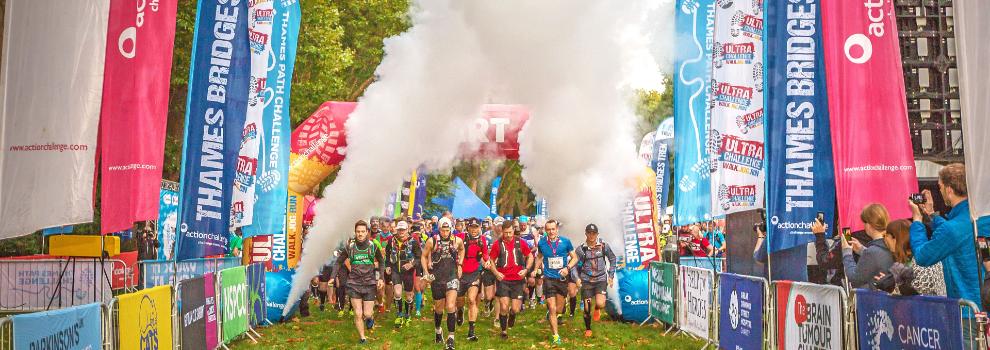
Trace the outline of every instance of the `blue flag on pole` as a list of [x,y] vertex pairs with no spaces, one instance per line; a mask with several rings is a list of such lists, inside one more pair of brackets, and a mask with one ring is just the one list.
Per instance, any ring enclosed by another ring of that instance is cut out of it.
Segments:
[[197,8],[197,16],[193,42],[185,124],[184,156],[182,160],[178,239],[176,259],[182,260],[226,253],[228,244],[233,181],[246,113],[250,75],[250,57],[247,35],[247,1],[199,0]]
[[[820,12],[816,3],[801,5],[766,2],[766,65],[766,128],[768,227],[768,250],[774,252],[815,241],[810,227],[818,212],[823,212],[826,224],[830,226],[835,217],[835,184],[820,24]],[[803,12],[792,10],[804,6]]]
[[490,216],[498,216],[497,205],[498,189],[499,189],[502,178],[503,177],[499,176],[494,179],[492,184],[490,198],[490,205],[489,203],[490,211]]
[[714,32],[714,19],[715,7],[714,0],[677,0],[675,23],[678,52],[675,65],[674,80],[674,127],[678,142],[675,146],[675,202],[674,225],[684,225],[711,219],[710,159],[708,149],[708,133],[710,113],[708,106],[708,94],[712,76],[712,43]]
[[264,99],[265,106],[262,120],[263,126],[262,130],[269,134],[261,135],[258,159],[256,197],[252,224],[242,229],[245,237],[266,234],[280,235],[285,233],[288,177],[291,132],[289,111],[290,105],[290,92],[300,24],[301,13],[299,3],[294,0],[288,1],[275,1],[274,6],[275,14],[273,18],[271,44],[273,52],[269,62]]

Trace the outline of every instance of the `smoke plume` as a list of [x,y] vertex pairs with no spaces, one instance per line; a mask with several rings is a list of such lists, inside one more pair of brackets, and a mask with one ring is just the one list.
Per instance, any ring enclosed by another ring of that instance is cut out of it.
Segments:
[[304,244],[304,252],[289,297],[289,304],[297,300],[339,243],[352,235],[354,222],[380,209],[386,194],[397,188],[413,168],[424,162],[431,170],[449,167],[456,159],[460,143],[467,142],[467,130],[485,102],[524,104],[530,109],[530,121],[520,134],[522,172],[528,185],[551,202],[552,215],[564,220],[564,235],[583,240],[583,225],[595,221],[615,250],[621,250],[620,210],[629,197],[628,182],[642,167],[636,156],[635,121],[629,87],[640,85],[659,90],[663,51],[655,49],[670,42],[666,37],[672,22],[671,0],[645,0],[610,2],[586,0],[496,1],[416,0],[411,9],[412,29],[385,41],[385,58],[377,70],[378,80],[368,88],[348,122],[348,154],[334,183],[327,188],[316,208],[316,219]]

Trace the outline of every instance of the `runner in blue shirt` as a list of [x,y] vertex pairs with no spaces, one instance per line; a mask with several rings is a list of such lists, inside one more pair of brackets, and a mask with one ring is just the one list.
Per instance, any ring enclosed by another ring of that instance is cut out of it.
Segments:
[[558,330],[559,317],[564,312],[565,298],[568,294],[569,272],[578,262],[574,248],[569,239],[558,236],[558,229],[559,223],[555,220],[549,220],[545,226],[546,236],[539,239],[536,256],[539,268],[543,269],[544,283],[543,281],[544,291],[548,308],[548,317],[553,335],[552,342],[558,346],[561,342]]

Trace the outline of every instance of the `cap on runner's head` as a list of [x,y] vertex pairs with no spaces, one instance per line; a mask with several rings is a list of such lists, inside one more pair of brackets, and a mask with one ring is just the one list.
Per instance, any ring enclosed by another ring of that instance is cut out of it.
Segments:
[[439,222],[438,227],[452,227],[452,224],[450,219],[446,218],[442,218]]
[[502,224],[505,221],[503,217],[499,216],[494,219],[494,223],[498,225]]
[[395,227],[398,230],[404,230],[409,228],[409,226],[407,222],[403,220],[399,220],[401,221],[398,221]]
[[588,233],[598,233],[599,231],[599,230],[596,224],[591,223],[593,224],[588,224],[585,229],[585,232]]
[[480,221],[476,218],[472,218],[468,220],[468,226],[473,226],[475,227],[480,226]]
[[529,217],[525,215],[519,217],[519,223],[524,223],[522,224],[529,223]]

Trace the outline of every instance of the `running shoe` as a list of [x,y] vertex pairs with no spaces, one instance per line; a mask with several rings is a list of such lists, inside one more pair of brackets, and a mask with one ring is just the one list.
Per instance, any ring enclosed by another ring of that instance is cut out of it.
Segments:
[[508,335],[507,332],[503,331],[500,333],[500,337],[503,339],[508,339]]
[[374,328],[374,320],[373,318],[371,319],[366,319],[365,323],[366,325],[366,329],[370,331],[371,330]]
[[354,316],[354,312],[352,308],[351,310],[348,311],[349,316],[353,316],[352,317]]
[[552,339],[552,343],[555,345],[561,345],[562,343],[561,339],[559,335],[553,335]]
[[435,333],[435,343],[439,344],[443,343],[443,338],[441,334],[442,333]]
[[421,312],[422,311],[417,310],[416,312],[416,316],[417,318],[422,317]]
[[446,343],[446,345],[445,349],[448,350],[455,350],[455,346],[454,339],[453,337],[448,337]]
[[597,322],[598,321],[600,321],[601,317],[601,315],[600,310],[598,310],[596,309],[593,314],[593,320]]
[[404,320],[404,318],[400,316],[395,319],[394,324],[396,328],[402,327]]
[[584,336],[587,337],[592,337],[593,335],[593,334],[592,330],[587,330],[584,332]]
[[325,311],[325,306],[324,304],[320,304],[319,308],[321,312]]
[[475,333],[474,331],[469,331],[469,335],[468,333],[467,338],[469,341],[473,341],[475,342],[479,340],[479,339]]
[[344,312],[343,310],[339,310],[337,313],[337,318],[343,318],[344,316]]
[[365,344],[367,343],[367,339],[365,338],[361,338],[359,341],[360,344]]

